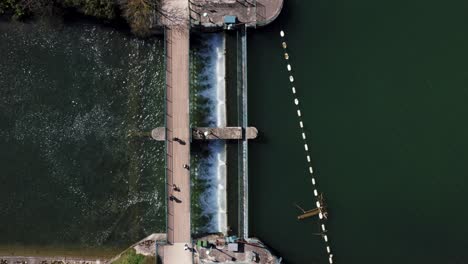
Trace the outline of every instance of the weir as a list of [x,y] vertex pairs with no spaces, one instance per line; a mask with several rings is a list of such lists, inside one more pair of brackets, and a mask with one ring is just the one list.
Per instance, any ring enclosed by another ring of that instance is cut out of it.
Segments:
[[[248,140],[257,137],[257,129],[248,126],[247,87],[247,27],[254,27],[268,24],[278,16],[283,4],[283,0],[216,0],[163,0],[161,6],[161,17],[159,23],[165,27],[166,69],[166,111],[165,128],[157,128],[152,131],[152,135],[156,140],[166,140],[167,221],[167,245],[158,247],[158,254],[162,259],[164,263],[184,264],[193,262],[191,229],[190,160],[190,144],[192,140],[238,140],[238,183],[239,189],[238,236],[245,240],[249,239],[248,196],[249,189],[248,180]],[[238,112],[237,127],[208,127],[190,128],[189,91],[189,43],[191,26],[204,30],[237,29],[237,108]]]

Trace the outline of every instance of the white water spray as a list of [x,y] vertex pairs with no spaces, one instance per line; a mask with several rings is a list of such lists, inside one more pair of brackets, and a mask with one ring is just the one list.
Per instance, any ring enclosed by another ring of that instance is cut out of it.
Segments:
[[[208,232],[220,232],[227,233],[227,193],[226,186],[227,182],[226,153],[226,144],[222,141],[208,143],[210,154],[207,163],[207,167],[203,169],[200,174],[201,178],[208,181],[208,187],[200,197],[203,214],[209,215],[211,220],[204,228]],[[225,78],[226,74],[225,63],[225,38],[223,33],[207,35],[206,42],[207,46],[202,55],[207,63],[205,70],[201,74],[202,80],[206,80],[205,83],[207,88],[199,94],[208,99],[210,105],[207,120],[210,126],[222,127],[226,127],[227,123],[226,118],[226,82]]]

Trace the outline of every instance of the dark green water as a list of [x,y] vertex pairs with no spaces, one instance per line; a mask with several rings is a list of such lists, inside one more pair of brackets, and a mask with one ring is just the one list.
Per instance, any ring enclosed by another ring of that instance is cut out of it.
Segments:
[[127,33],[85,22],[57,23],[36,22],[31,24],[0,23],[0,247],[9,248],[54,246],[68,248],[115,248],[119,250],[152,233],[165,231],[165,216],[164,145],[150,140],[149,131],[154,127],[163,126],[164,74],[163,42],[158,39],[143,41],[130,37]]
[[286,31],[291,58],[319,189],[324,192],[329,208],[328,234],[336,263],[468,263],[468,210],[466,205],[468,184],[468,126],[466,120],[468,113],[468,1],[321,1],[287,0],[283,14],[270,26],[249,36],[249,121],[262,132],[261,139],[250,144],[251,234],[261,238],[289,263],[327,263],[323,239],[312,234],[320,230],[315,219],[298,222],[293,204],[297,202],[307,208],[315,207],[310,177],[306,172],[306,161],[281,48],[279,34],[280,28]]
[[[297,222],[296,202],[307,208],[314,207],[314,199],[291,93],[280,43],[279,29],[286,31],[295,78],[319,188],[325,195],[329,208],[328,237],[337,263],[467,263],[468,210],[466,206],[468,141],[466,124],[468,91],[468,3],[461,1],[436,2],[430,1],[356,2],[287,0],[283,13],[273,24],[249,36],[249,102],[250,124],[258,127],[262,138],[250,144],[250,219],[251,235],[261,238],[289,263],[327,263],[323,240],[315,234],[320,229],[315,219]],[[111,29],[87,24],[60,26],[4,24],[0,25],[0,222],[0,246],[123,247],[146,234],[164,230],[164,176],[163,145],[148,140],[143,132],[162,124],[163,76],[162,43],[156,39],[146,43]]]

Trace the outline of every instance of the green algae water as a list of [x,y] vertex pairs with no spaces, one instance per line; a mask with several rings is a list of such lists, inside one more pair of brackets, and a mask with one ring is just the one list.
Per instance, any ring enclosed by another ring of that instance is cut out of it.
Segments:
[[20,254],[25,248],[53,248],[84,252],[90,250],[108,255],[113,254],[152,233],[165,231],[165,203],[164,144],[150,140],[151,128],[164,125],[164,56],[162,39],[139,40],[122,31],[85,22],[56,23],[38,21],[33,23],[0,23],[0,248],[9,254]]
[[272,25],[252,33],[249,38],[249,123],[261,130],[261,138],[250,143],[250,213],[251,235],[258,236],[290,264],[328,263],[323,238],[314,234],[320,231],[316,218],[299,222],[296,218],[299,212],[292,204],[297,203],[307,209],[314,207],[313,190],[307,166],[294,104],[282,51],[279,30],[285,30],[297,89],[319,190],[324,192],[329,209],[328,235],[336,263],[468,263],[468,257],[468,211],[466,194],[468,190],[468,126],[466,120],[468,113],[468,3],[464,1],[351,1],[332,0],[322,1],[286,0],[283,13]]

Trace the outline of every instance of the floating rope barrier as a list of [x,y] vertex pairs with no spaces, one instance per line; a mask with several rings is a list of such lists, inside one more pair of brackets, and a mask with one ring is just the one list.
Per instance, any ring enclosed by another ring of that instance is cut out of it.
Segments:
[[[299,107],[299,100],[297,97],[297,91],[294,85],[291,89],[294,99],[294,106],[298,107],[296,111],[299,119],[299,126],[301,130],[301,137],[304,143],[304,147],[306,154],[306,158],[308,165],[309,172],[312,176],[311,180],[314,187],[314,195],[317,199],[316,204],[317,208],[322,207],[320,200],[318,199],[319,193],[316,187],[316,180],[313,176],[313,169],[311,164],[311,160],[309,152],[309,147],[306,141],[306,132],[304,129],[304,124],[302,120],[302,113]],[[292,71],[292,67],[290,63],[290,56],[288,52],[288,46],[285,39],[285,32],[281,29],[280,34],[282,40],[281,44],[284,51],[284,57],[287,63],[286,68],[288,72],[289,76],[289,81],[292,85],[295,81]],[[322,237],[326,245],[326,251],[328,255],[329,264],[333,264],[333,255],[331,252],[331,248],[329,244],[329,240],[327,235],[323,234]],[[324,233],[328,232],[324,223],[321,224],[321,229],[323,233]],[[321,220],[325,217],[321,211],[319,214],[319,219]]]

